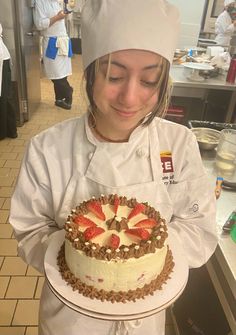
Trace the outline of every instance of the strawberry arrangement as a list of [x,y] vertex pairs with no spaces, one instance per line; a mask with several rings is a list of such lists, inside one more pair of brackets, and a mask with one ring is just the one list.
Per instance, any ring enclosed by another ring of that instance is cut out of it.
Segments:
[[162,248],[168,235],[165,221],[156,210],[147,203],[140,203],[134,198],[127,199],[125,196],[120,196],[112,194],[106,196],[102,195],[98,198],[93,198],[90,200],[82,202],[71,212],[65,225],[66,237],[73,245],[75,249],[83,251],[87,256],[110,261],[109,260],[118,258],[120,259],[137,258],[141,257],[146,253],[155,253],[156,250]]
[[[140,240],[146,241],[150,238],[151,234],[148,230],[152,230],[157,224],[156,220],[153,218],[149,218],[141,220],[131,227],[128,225],[129,221],[138,215],[138,214],[145,213],[146,208],[145,204],[136,202],[130,212],[127,218],[117,218],[119,206],[122,206],[120,198],[115,194],[112,201],[113,207],[112,209],[115,215],[112,219],[107,220],[108,229],[120,231],[123,230],[129,237],[135,241]],[[106,231],[100,227],[93,221],[82,214],[78,214],[73,217],[73,222],[84,228],[86,228],[83,232],[83,236],[85,241],[89,241],[93,239]],[[105,215],[103,211],[101,202],[95,199],[93,199],[85,203],[87,210],[95,215],[95,217],[103,221],[107,221]],[[117,249],[120,245],[120,237],[116,234],[112,233],[109,238],[107,242],[107,246],[113,249]]]

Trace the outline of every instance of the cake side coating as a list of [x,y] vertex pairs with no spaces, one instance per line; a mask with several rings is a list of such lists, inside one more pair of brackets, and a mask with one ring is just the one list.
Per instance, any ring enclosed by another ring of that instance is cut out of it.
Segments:
[[148,284],[157,277],[157,274],[160,274],[164,266],[167,252],[167,245],[160,249],[156,249],[155,253],[150,253],[138,258],[132,258],[120,260],[112,259],[110,261],[104,260],[99,260],[93,257],[88,257],[78,249],[77,251],[67,239],[65,242],[65,257],[67,265],[73,274],[83,282],[93,286],[97,289],[120,291],[127,291],[131,289],[141,288],[146,284]]

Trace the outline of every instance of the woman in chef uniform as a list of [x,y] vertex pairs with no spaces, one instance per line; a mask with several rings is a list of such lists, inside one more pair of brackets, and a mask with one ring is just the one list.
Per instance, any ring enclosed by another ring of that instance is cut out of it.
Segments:
[[[87,0],[82,11],[82,53],[86,82],[86,89],[90,104],[88,111],[81,117],[60,123],[32,138],[25,155],[18,181],[12,200],[10,220],[19,244],[19,254],[29,264],[43,273],[44,256],[54,232],[62,229],[68,214],[75,205],[94,196],[115,193],[129,197],[135,197],[140,201],[147,201],[158,209],[167,220],[169,231],[177,243],[182,244],[189,267],[198,267],[205,263],[213,253],[217,243],[215,213],[215,199],[202,164],[197,143],[194,134],[184,126],[170,122],[158,117],[163,114],[167,107],[169,88],[169,70],[179,33],[179,17],[178,10],[164,0],[126,0],[124,5],[124,0]],[[65,306],[51,291],[46,282],[41,294],[39,335],[86,335],[90,334],[99,335],[127,334],[142,335],[163,335],[165,328],[165,311],[144,319],[129,321],[107,321],[91,318],[78,313]]]
[[48,79],[51,79],[54,85],[55,99],[55,105],[65,109],[71,110],[73,89],[68,82],[67,77],[72,74],[71,59],[72,53],[70,41],[66,31],[65,20],[66,15],[62,9],[62,1],[58,0],[35,0],[35,5],[33,11],[34,23],[38,30],[40,30],[43,37],[43,62],[46,75]]
[[236,3],[235,0],[225,0],[224,3],[224,10],[218,17],[215,24],[215,30],[216,36],[215,41],[219,44],[223,46],[228,46],[230,45],[230,41],[232,36],[235,31],[236,23],[236,6],[235,8]]

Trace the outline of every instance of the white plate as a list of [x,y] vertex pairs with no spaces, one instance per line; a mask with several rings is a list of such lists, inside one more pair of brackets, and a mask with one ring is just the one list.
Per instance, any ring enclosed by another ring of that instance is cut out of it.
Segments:
[[184,67],[196,70],[204,70],[208,71],[209,70],[213,70],[214,68],[214,67],[206,63],[201,63],[189,62],[185,62],[187,63],[182,63],[182,64]]
[[163,285],[162,290],[155,291],[153,295],[149,295],[143,299],[139,299],[135,302],[117,303],[118,302],[112,303],[108,301],[93,300],[84,296],[77,291],[73,291],[71,286],[66,283],[62,278],[57,265],[57,256],[61,246],[64,241],[64,230],[55,233],[49,246],[46,253],[44,265],[46,278],[53,293],[64,303],[69,307],[82,314],[96,318],[106,320],[131,320],[139,318],[143,318],[157,313],[166,308],[176,300],[184,290],[188,277],[188,267],[185,256],[182,251],[182,247],[171,238],[169,240],[169,244],[173,254],[175,264],[173,272],[170,274],[171,278]]

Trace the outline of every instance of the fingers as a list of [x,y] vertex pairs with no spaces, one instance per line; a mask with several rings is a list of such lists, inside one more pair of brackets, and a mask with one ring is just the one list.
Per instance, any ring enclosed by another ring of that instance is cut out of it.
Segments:
[[59,11],[57,15],[59,19],[64,19],[66,15],[62,10],[60,11]]

